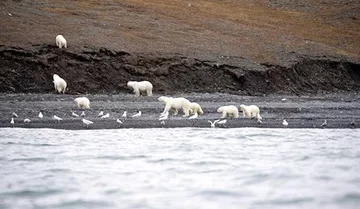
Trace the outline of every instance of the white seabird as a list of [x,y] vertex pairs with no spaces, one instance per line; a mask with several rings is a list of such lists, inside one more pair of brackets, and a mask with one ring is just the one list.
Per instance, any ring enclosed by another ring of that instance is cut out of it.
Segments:
[[15,123],[14,121],[14,118],[13,116],[10,122],[13,127]]
[[85,117],[85,111],[82,111],[81,115],[79,116],[84,117]]
[[14,112],[13,111],[12,116],[13,118],[17,118],[19,116]]
[[119,119],[118,120],[117,118],[116,123],[120,124],[124,123]]
[[42,119],[43,117],[43,115],[41,111],[40,111],[38,115],[38,117]]
[[100,111],[98,115],[98,117],[102,117],[104,112],[102,111]]
[[196,119],[198,117],[198,113],[196,112],[195,114],[189,117],[190,121],[192,119]]
[[89,126],[87,125],[93,124],[93,122],[89,120],[83,118],[82,121],[86,126],[87,127]]
[[24,119],[24,123],[30,123],[32,121],[30,119],[26,118]]
[[283,124],[285,128],[288,126],[288,122],[284,119],[282,123],[282,126]]
[[110,114],[108,113],[100,117],[103,119],[111,117],[110,116]]
[[209,127],[214,128],[215,128],[216,124],[221,120],[219,119],[218,119],[213,122],[209,120],[207,121],[212,125]]
[[164,120],[160,122],[162,123],[160,124],[165,125],[165,121]]
[[61,119],[62,121],[63,119],[55,115],[53,117],[56,121],[60,123]]
[[216,123],[222,125],[224,128],[227,121],[225,118],[224,120],[220,120]]
[[321,125],[322,129],[323,128],[327,126],[327,120],[325,118],[325,120]]
[[126,118],[127,116],[127,111],[124,111],[123,115],[121,116],[124,117]]
[[79,115],[74,112],[72,112],[71,116],[75,117],[79,117]]
[[139,112],[132,116],[133,117],[140,117],[142,113],[140,110]]

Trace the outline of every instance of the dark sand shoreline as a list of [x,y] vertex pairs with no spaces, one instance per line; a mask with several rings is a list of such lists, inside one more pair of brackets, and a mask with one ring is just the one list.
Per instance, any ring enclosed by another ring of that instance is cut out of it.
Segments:
[[[320,128],[325,119],[327,120],[327,128],[358,128],[350,125],[351,120],[360,121],[360,95],[354,94],[310,96],[273,95],[263,96],[242,96],[229,94],[215,93],[210,94],[204,93],[177,94],[169,96],[183,96],[187,98],[191,101],[198,102],[202,107],[205,113],[195,120],[182,117],[182,112],[177,116],[170,116],[165,125],[161,124],[158,118],[165,105],[156,99],[162,95],[156,94],[152,97],[141,97],[137,98],[131,94],[122,93],[113,95],[95,94],[84,95],[90,99],[91,103],[91,109],[86,110],[86,119],[92,120],[95,123],[86,128],[79,118],[70,117],[73,110],[79,115],[82,111],[77,108],[73,99],[79,96],[67,94],[63,95],[57,94],[0,94],[0,128],[11,127],[10,121],[12,116],[12,112],[16,112],[19,117],[15,119],[15,123],[14,127],[27,128],[45,128],[75,130],[98,129],[139,128],[165,128],[188,127],[197,127],[210,128],[210,124],[208,120],[212,121],[220,117],[220,113],[216,113],[217,108],[224,105],[254,104],[260,106],[263,123],[259,126],[255,120],[243,118],[240,111],[240,118],[227,120],[226,128],[252,127],[261,128],[283,128],[282,121],[285,118],[289,123],[288,128]],[[129,117],[125,119],[120,117],[125,109],[128,113],[128,117],[141,110],[143,115],[139,118],[133,118]],[[106,113],[110,112],[110,118],[106,119],[101,119],[97,117],[98,113],[102,110]],[[64,119],[59,125],[53,118],[54,114]],[[37,117],[39,110],[43,110],[44,114],[43,120]],[[24,124],[24,118],[28,118],[33,121],[29,124]],[[115,122],[118,117],[122,120],[124,124],[119,125]],[[285,97],[287,101],[280,101]]]

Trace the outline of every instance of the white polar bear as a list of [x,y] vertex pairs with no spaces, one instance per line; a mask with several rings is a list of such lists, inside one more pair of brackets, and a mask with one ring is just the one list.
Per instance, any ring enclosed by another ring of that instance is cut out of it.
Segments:
[[59,92],[57,93],[63,93],[64,95],[67,85],[66,81],[60,77],[56,74],[54,74],[53,77],[53,81],[55,89],[55,91]]
[[56,45],[60,48],[62,48],[64,45],[64,48],[67,48],[67,44],[66,40],[62,35],[58,35],[57,37],[56,35]]
[[135,91],[135,96],[140,96],[140,92],[142,91],[146,91],[147,95],[148,96],[152,96],[153,85],[148,81],[129,81],[127,84],[127,86],[133,88],[134,93]]
[[75,98],[74,100],[79,108],[86,109],[90,109],[90,100],[86,97],[77,97],[79,98]]
[[241,105],[240,106],[240,107],[243,113],[243,117],[252,118],[256,118],[258,121],[263,119],[262,118],[260,115],[260,111],[259,107],[258,107],[255,105],[251,105],[247,106],[243,104]]
[[238,108],[237,107],[233,105],[228,105],[230,106],[223,106],[218,108],[217,112],[222,112],[222,114],[221,118],[226,118],[227,116],[235,118],[238,118],[239,116]]
[[181,97],[177,98],[162,96],[158,98],[158,101],[161,101],[165,103],[165,107],[163,112],[160,114],[166,114],[171,109],[175,110],[174,111],[174,115],[177,115],[178,111],[178,109],[182,108],[184,113],[184,117],[189,116],[190,112],[190,101],[185,98]]
[[193,114],[197,113],[201,115],[203,114],[203,111],[201,107],[198,103],[192,102],[190,104],[190,113]]

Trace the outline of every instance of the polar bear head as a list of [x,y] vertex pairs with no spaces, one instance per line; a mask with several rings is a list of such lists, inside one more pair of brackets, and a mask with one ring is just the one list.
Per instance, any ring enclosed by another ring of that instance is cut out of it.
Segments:
[[133,88],[136,84],[136,82],[134,81],[128,81],[127,84],[128,87],[132,87]]

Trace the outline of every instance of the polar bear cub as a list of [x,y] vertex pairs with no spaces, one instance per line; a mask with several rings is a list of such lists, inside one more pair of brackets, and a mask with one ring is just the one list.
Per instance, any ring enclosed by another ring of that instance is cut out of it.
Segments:
[[229,106],[223,106],[218,108],[217,112],[222,112],[222,114],[221,118],[226,118],[227,116],[235,118],[238,118],[239,116],[238,108],[236,106],[232,105],[227,105]]
[[90,109],[90,100],[86,97],[78,97],[74,99],[74,100],[79,108],[84,109]]
[[65,47],[63,48],[67,48],[67,44],[66,40],[62,35],[58,35],[57,37],[56,35],[56,45],[60,48]]
[[64,95],[67,85],[67,84],[65,80],[56,74],[54,74],[53,77],[53,81],[55,89],[58,93],[63,93]]
[[160,114],[166,114],[170,109],[174,109],[174,115],[177,115],[178,111],[178,109],[182,108],[184,113],[183,117],[189,116],[190,112],[190,101],[185,98],[181,97],[177,98],[162,96],[158,98],[158,101],[161,101],[165,103],[165,107],[163,112]]
[[147,95],[148,96],[152,96],[153,85],[148,81],[129,81],[127,84],[127,86],[133,88],[133,90],[135,94],[135,96],[140,96],[140,92],[145,91],[146,91]]
[[203,111],[201,107],[198,103],[194,102],[191,102],[190,105],[190,113],[193,114],[197,113],[201,115],[203,114]]
[[251,105],[247,106],[243,104],[241,105],[240,106],[240,107],[243,113],[243,117],[252,118],[256,118],[258,121],[263,119],[262,118],[260,115],[260,111],[259,107],[258,107],[255,105]]

